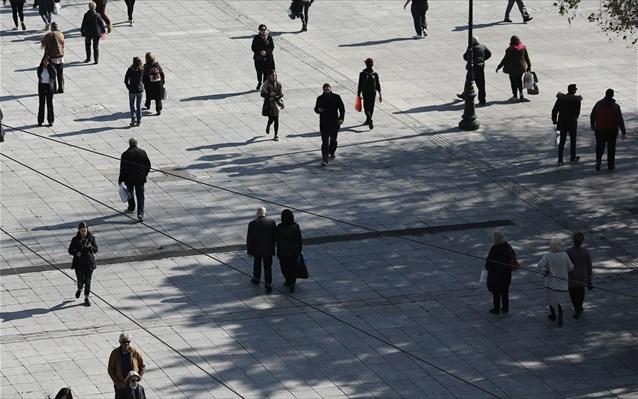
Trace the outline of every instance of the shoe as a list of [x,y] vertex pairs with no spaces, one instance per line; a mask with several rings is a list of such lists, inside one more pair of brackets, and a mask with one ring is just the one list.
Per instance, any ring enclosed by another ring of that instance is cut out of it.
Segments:
[[301,31],[303,32],[307,31],[307,26],[305,25],[303,25]]
[[428,36],[428,34],[427,29],[424,28],[422,32],[422,37],[424,37]]
[[141,124],[140,120],[139,122],[138,120],[135,125],[137,127],[139,127]]
[[601,167],[601,162],[597,161],[596,164],[595,169],[596,171],[600,171]]
[[321,167],[324,167],[328,166],[328,162],[326,161],[322,161],[321,165],[323,166]]
[[335,154],[330,154],[329,157],[330,161],[331,160],[337,159],[336,158]]
[[462,92],[461,94],[457,94],[457,97],[462,100],[466,99],[465,98],[464,94]]
[[486,101],[484,100],[480,101],[479,100],[479,104],[482,106],[485,106],[486,105]]
[[556,315],[554,314],[549,314],[547,317],[547,319],[551,321],[555,321],[556,319]]
[[559,313],[557,323],[558,327],[562,327],[563,325],[564,320],[563,319],[563,313],[562,309],[559,309]]
[[273,141],[279,141],[279,137],[278,136],[274,136]]
[[580,315],[580,314],[579,312],[575,312],[573,316],[574,319],[579,319]]
[[91,306],[91,303],[88,296],[86,296],[85,295],[84,306],[89,307]]
[[98,60],[95,60],[93,64],[97,65],[99,63]]
[[503,22],[510,23],[513,21],[508,17],[505,17],[503,21]]
[[90,58],[88,58],[83,61],[85,63],[89,63],[90,62]]
[[15,31],[19,30],[19,28],[20,27],[16,26],[10,30]]
[[615,170],[615,166],[608,166],[608,170]]
[[131,120],[131,121],[129,125],[129,126],[133,126],[137,123],[136,122],[135,120]]
[[501,310],[504,314],[508,314],[509,312],[510,311],[506,308],[502,308]]
[[491,309],[490,308],[489,313],[497,315],[499,314],[499,310],[495,309]]
[[25,26],[24,22],[22,22],[21,25],[23,31],[27,30],[26,29],[26,24]]
[[519,97],[519,101],[523,102],[526,101],[525,96],[524,98],[523,93],[521,93]]
[[369,127],[369,128],[371,131],[374,127],[373,122],[374,121],[370,120]]
[[285,287],[291,287],[292,285],[290,283],[286,282],[284,284]]
[[53,122],[48,122],[48,127],[52,127],[53,126]]
[[294,293],[295,289],[295,286],[294,285],[289,288],[289,293]]
[[63,94],[64,93],[64,89],[58,89],[57,94]]
[[136,26],[135,25],[135,21],[134,20],[130,20],[129,22],[129,26],[132,27]]
[[145,103],[144,108],[145,110],[149,110],[150,108],[150,101],[149,103]]
[[138,222],[142,223],[143,221],[143,216],[141,215],[139,215],[137,216]]
[[259,81],[256,87],[256,91],[259,91],[261,89],[262,83],[260,82]]
[[161,114],[161,110],[156,112],[156,116],[160,116]]
[[38,126],[41,127],[42,127],[43,123],[39,122],[38,121]]
[[518,97],[516,96],[514,96],[510,98],[507,100],[511,102],[516,102],[518,101]]
[[82,291],[80,290],[82,289],[78,289],[75,294],[75,298],[78,299],[79,299],[80,296]]
[[423,39],[423,36],[421,35],[414,35],[413,38],[416,39]]
[[366,119],[362,125],[369,125],[370,121],[370,119]]
[[266,293],[271,293],[273,289],[272,288],[271,286],[266,286],[265,289]]
[[572,158],[571,157],[570,162],[575,162],[579,161],[580,157],[576,156],[578,157]]
[[266,133],[269,134],[270,134],[270,125],[267,125],[266,129]]
[[528,23],[527,22],[532,20],[534,18],[531,16],[526,16],[528,17],[524,17],[523,20],[524,23]]
[[255,285],[259,285],[260,283],[258,279],[254,278],[252,278],[251,281],[252,284]]
[[557,164],[557,166],[563,166],[564,164],[564,162],[562,161],[558,161]]

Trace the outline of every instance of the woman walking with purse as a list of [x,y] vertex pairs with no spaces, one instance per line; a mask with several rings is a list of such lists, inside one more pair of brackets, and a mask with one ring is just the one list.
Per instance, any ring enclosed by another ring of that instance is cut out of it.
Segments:
[[96,267],[94,257],[94,255],[98,250],[95,238],[88,230],[88,224],[84,221],[79,223],[77,235],[72,240],[68,249],[69,254],[73,256],[72,269],[74,269],[77,277],[77,290],[75,294],[76,299],[80,297],[83,287],[85,296],[84,306],[91,306],[89,298],[92,275]]
[[262,24],[259,27],[259,34],[255,35],[252,42],[251,49],[254,53],[253,57],[258,83],[256,89],[258,91],[260,90],[263,82],[267,77],[268,71],[276,69],[273,55],[274,47],[274,43],[272,37],[270,36],[266,25]]
[[[525,101],[523,93],[523,85],[522,78],[524,73],[531,70],[531,63],[528,52],[526,47],[516,35],[511,36],[510,45],[506,50],[503,58],[496,69],[497,74],[502,67],[505,73],[509,75],[510,82],[513,95],[510,99],[510,101]],[[520,92],[520,98],[518,95]]]
[[275,70],[271,70],[268,74],[268,78],[264,82],[261,93],[261,96],[265,99],[262,108],[262,115],[268,117],[268,120],[266,129],[266,133],[269,134],[271,125],[274,124],[274,141],[279,141],[278,133],[279,127],[279,116],[280,110],[284,107],[282,99],[283,97],[282,85],[277,81],[277,74]]
[[297,262],[302,250],[302,236],[299,225],[294,222],[294,214],[288,209],[284,209],[281,214],[281,222],[277,227],[277,253],[282,273],[285,279],[284,285],[289,288],[290,293],[294,292],[297,278]]

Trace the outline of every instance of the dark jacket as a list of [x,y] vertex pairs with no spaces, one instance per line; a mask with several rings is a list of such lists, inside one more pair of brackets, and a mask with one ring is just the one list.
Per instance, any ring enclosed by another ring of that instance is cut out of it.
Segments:
[[[484,68],[485,64],[485,61],[491,58],[491,52],[485,45],[481,44],[476,44],[472,46],[473,54],[473,66],[476,68]],[[468,62],[469,56],[469,48],[463,56],[464,60]]]
[[129,91],[129,93],[141,93],[144,91],[143,78],[144,70],[142,69],[135,68],[131,66],[128,69],[125,75],[124,83]]
[[[94,258],[94,254],[98,252],[98,247],[92,234],[88,231],[86,239],[82,238],[79,232],[78,232],[71,242],[68,249],[69,254],[73,256],[72,269],[81,268],[89,268],[94,269],[96,268]],[[76,256],[78,252],[80,252],[80,256]],[[90,247],[87,247],[86,244],[90,244]]]
[[254,257],[274,256],[275,252],[276,230],[276,222],[264,216],[261,216],[249,223],[246,242],[247,242],[247,254]]
[[146,399],[144,388],[138,383],[138,385],[136,389],[131,388],[129,384],[126,385],[125,392],[125,399]]
[[[273,55],[274,47],[274,42],[271,36],[269,35],[264,39],[258,34],[254,36],[251,47],[251,49],[254,53],[253,58],[256,61],[268,63],[270,69],[274,69],[275,67],[274,59]],[[266,52],[266,56],[262,56],[260,53],[262,50]]]
[[499,64],[498,69],[502,68],[505,73],[512,75],[522,75],[526,71],[531,69],[531,62],[525,45],[521,43],[518,45],[508,47],[503,58]]
[[9,2],[14,4],[18,4],[22,3],[22,4],[26,3],[26,0],[9,0]]
[[94,10],[88,10],[84,15],[80,31],[81,32],[81,36],[86,37],[95,38],[99,37],[106,32],[106,25],[101,16]]
[[39,0],[39,12],[42,13],[45,11],[52,12],[54,8],[54,0]]
[[150,161],[145,151],[135,146],[130,146],[121,156],[121,163],[118,184],[124,182],[128,185],[138,185],[146,183],[146,177],[150,171],[151,165]]
[[[334,93],[324,94],[317,97],[316,104],[314,110],[316,113],[320,115],[320,126],[325,127],[329,126],[335,128],[339,127],[338,120],[343,121],[345,116],[345,106],[340,96]],[[324,110],[320,113],[320,108]]]
[[624,136],[626,132],[625,126],[620,107],[613,98],[606,97],[596,103],[596,104],[592,110],[590,117],[591,128],[596,131],[603,130],[608,130],[618,132],[619,128]]
[[0,142],[4,142],[4,138],[5,134],[4,132],[4,128],[2,125],[3,114],[1,108],[0,110]]
[[572,247],[566,250],[571,262],[574,266],[573,270],[569,273],[569,287],[577,287],[584,286],[591,283],[592,277],[592,265],[591,256],[588,250],[583,247],[578,248]]
[[580,114],[582,98],[582,96],[573,94],[564,94],[560,92],[556,95],[557,99],[553,108],[551,117],[554,124],[556,124],[559,131],[574,129],[577,125],[577,120]]
[[361,73],[360,71],[358,84],[357,95],[361,95],[361,93],[370,93],[381,92],[380,80],[378,74],[374,72],[372,68],[364,68]]
[[[147,101],[150,99],[158,99],[162,97],[162,90],[164,86],[165,82],[165,75],[161,66],[156,60],[151,62],[147,62],[144,66],[143,83],[146,93]],[[156,71],[159,70],[159,81],[158,79]]]
[[[56,93],[57,91],[56,76],[56,70],[52,63],[48,63],[47,70],[49,74],[49,85],[50,83],[52,93]],[[37,69],[38,82],[39,84],[41,83],[42,73],[44,68],[41,64]]]
[[508,290],[511,280],[511,269],[510,265],[512,256],[515,256],[515,252],[508,242],[497,245],[493,245],[490,250],[485,265],[485,269],[488,270],[487,287],[490,292],[500,292]]
[[277,237],[277,254],[278,258],[297,258],[302,250],[302,234],[299,225],[296,223],[285,225],[281,222],[277,227],[276,235]]

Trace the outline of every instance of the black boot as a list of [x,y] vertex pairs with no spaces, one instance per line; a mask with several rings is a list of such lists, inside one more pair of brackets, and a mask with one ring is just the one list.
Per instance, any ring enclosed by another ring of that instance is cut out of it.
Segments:
[[557,327],[562,327],[563,325],[563,310],[560,304],[558,304],[558,308],[559,312],[557,325],[559,326]]
[[551,306],[549,306],[550,312],[550,313],[547,317],[549,320],[554,321],[556,320],[556,316],[555,309]]

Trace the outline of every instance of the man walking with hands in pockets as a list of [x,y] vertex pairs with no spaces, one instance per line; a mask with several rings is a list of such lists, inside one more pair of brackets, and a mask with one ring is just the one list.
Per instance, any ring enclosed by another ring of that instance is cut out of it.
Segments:
[[326,83],[323,86],[323,94],[317,98],[314,110],[320,117],[320,129],[322,141],[321,152],[322,150],[322,166],[327,166],[329,159],[333,161],[336,157],[335,154],[337,147],[337,135],[340,127],[344,120],[345,114],[345,106],[340,96],[332,92],[330,84]]

